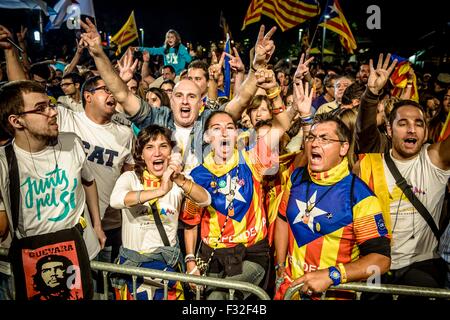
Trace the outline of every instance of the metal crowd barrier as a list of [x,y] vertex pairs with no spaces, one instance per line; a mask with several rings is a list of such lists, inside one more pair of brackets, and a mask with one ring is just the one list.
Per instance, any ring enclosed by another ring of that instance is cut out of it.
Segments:
[[[437,298],[450,299],[450,290],[446,289],[424,287],[406,286],[402,285],[380,284],[379,285],[363,283],[348,283],[330,287],[329,290],[339,289],[355,291],[357,300],[360,300],[362,292],[389,294],[393,295],[393,299],[396,300],[399,295],[420,296],[427,297],[434,299]],[[293,295],[304,285],[300,284],[298,285],[287,289],[285,295],[284,300],[291,300]],[[325,299],[325,291],[322,295],[321,299]]]
[[196,295],[196,299],[200,300],[200,287],[205,285],[215,287],[229,289],[229,299],[234,300],[234,294],[236,290],[252,293],[262,300],[270,300],[269,295],[261,288],[253,284],[241,281],[225,280],[211,277],[191,275],[180,273],[143,268],[126,266],[96,261],[91,261],[91,268],[97,270],[102,271],[103,276],[104,290],[103,299],[107,299],[108,285],[108,280],[107,278],[108,272],[132,275],[133,296],[135,297],[137,276],[140,276],[163,279],[164,294],[164,298],[166,301],[168,294],[168,284],[169,280],[193,283],[197,285]]
[[[201,290],[201,286],[208,286],[229,289],[229,299],[233,301],[236,290],[248,292],[255,295],[262,300],[270,300],[269,295],[261,288],[253,284],[241,281],[227,280],[211,277],[191,275],[186,274],[150,269],[137,267],[133,267],[97,261],[91,261],[91,268],[102,272],[103,280],[103,288],[104,292],[101,296],[103,300],[107,300],[109,283],[108,278],[108,273],[116,273],[120,274],[131,275],[132,279],[133,293],[133,297],[135,298],[137,283],[137,277],[140,276],[161,279],[163,280],[164,295],[164,299],[167,299],[168,293],[168,284],[170,280],[196,284],[196,299],[200,300]],[[0,248],[0,255],[7,256],[8,254],[8,250],[4,248]]]

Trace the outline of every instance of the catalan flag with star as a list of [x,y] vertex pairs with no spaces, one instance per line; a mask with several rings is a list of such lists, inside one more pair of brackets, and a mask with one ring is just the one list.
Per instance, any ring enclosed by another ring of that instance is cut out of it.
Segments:
[[357,47],[356,41],[348,24],[338,0],[328,0],[326,8],[321,18],[319,25],[332,31],[339,34],[341,44],[345,48],[348,53],[352,54]]
[[[288,182],[279,207],[279,217],[288,223],[288,255],[286,261],[286,273],[293,280],[299,278],[304,274],[337,265],[341,263],[345,265],[358,259],[360,254],[360,246],[369,240],[385,237],[389,237],[383,218],[380,203],[366,184],[346,170],[339,174],[341,179],[333,184],[316,183],[312,176],[310,179],[306,168],[297,168],[293,172]],[[291,281],[286,279],[277,293],[276,299],[283,297]]]
[[[197,225],[201,223],[201,240],[212,248],[229,248],[240,244],[249,247],[266,238],[268,227],[267,216],[265,208],[264,193],[262,185],[263,175],[270,165],[264,161],[252,156],[252,151],[239,151],[235,150],[232,158],[223,165],[216,165],[211,152],[205,159],[204,163],[191,171],[191,176],[195,182],[204,188],[210,193],[212,202],[207,208],[201,209],[187,199],[182,217],[183,222],[189,225]],[[268,153],[271,151],[260,138],[258,148],[266,148]],[[225,221],[228,214],[229,218],[221,238],[221,230]]]

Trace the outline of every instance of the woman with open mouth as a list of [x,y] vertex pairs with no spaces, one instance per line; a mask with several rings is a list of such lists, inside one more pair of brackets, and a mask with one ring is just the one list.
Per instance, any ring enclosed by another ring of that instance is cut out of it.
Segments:
[[[113,208],[122,209],[123,224],[122,229],[122,246],[119,253],[118,263],[122,264],[176,272],[185,271],[177,238],[178,218],[183,198],[186,197],[200,207],[208,206],[211,201],[209,193],[203,188],[182,174],[181,155],[171,152],[175,144],[171,139],[172,133],[169,129],[154,125],[150,125],[139,133],[135,149],[134,158],[136,164],[134,170],[123,173],[118,180],[111,195],[110,203]],[[163,299],[163,292],[161,288],[161,280],[157,281],[145,278],[139,278],[136,299]],[[168,299],[178,299],[183,298],[183,292],[180,284],[171,281]],[[132,286],[130,279],[116,283],[122,290],[121,299],[131,298]],[[127,291],[125,295],[123,290]]]
[[[264,204],[262,184],[263,177],[273,166],[278,147],[272,148],[276,138],[281,136],[290,125],[290,119],[282,105],[274,104],[281,109],[273,112],[272,130],[266,135],[254,140],[254,147],[241,149],[237,147],[238,130],[230,114],[223,111],[213,112],[205,123],[204,140],[210,145],[203,162],[190,173],[194,180],[211,194],[211,204],[206,208],[200,208],[188,199],[181,219],[189,226],[185,230],[186,258],[187,272],[191,274],[205,273],[209,276],[233,280],[243,281],[263,286],[270,259],[268,235],[268,220]],[[277,87],[273,70],[258,70],[257,74],[258,84],[269,92],[269,98],[278,98],[281,90]],[[212,300],[227,300],[227,293],[208,286],[205,292],[206,298]],[[200,263],[195,260],[195,247],[197,240],[197,227],[201,223],[201,240],[197,255],[204,262]],[[248,298],[249,293],[237,292],[236,297],[242,299]]]

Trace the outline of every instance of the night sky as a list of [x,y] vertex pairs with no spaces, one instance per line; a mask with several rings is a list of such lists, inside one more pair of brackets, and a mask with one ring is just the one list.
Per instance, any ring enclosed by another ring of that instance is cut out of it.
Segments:
[[[250,25],[241,32],[242,23],[249,4],[250,0],[199,1],[143,0],[139,1],[133,0],[114,2],[107,0],[93,0],[99,29],[113,34],[118,31],[134,8],[138,27],[145,28],[145,46],[159,46],[163,43],[165,31],[172,28],[180,32],[183,43],[189,42],[206,44],[211,40],[221,40],[222,32],[219,26],[219,18],[221,9],[231,29],[234,40],[242,41],[248,37],[253,44],[259,27],[258,23]],[[366,47],[376,50],[395,50],[398,54],[410,55],[419,49],[434,45],[430,37],[420,40],[420,38],[434,30],[441,30],[450,20],[448,11],[445,5],[446,1],[428,0],[419,5],[413,2],[404,0],[397,1],[391,0],[340,0],[341,5],[355,36],[359,40],[358,49]],[[21,23],[25,23],[30,27],[37,26],[38,20],[38,14],[23,13],[23,10],[6,10],[0,9],[0,22],[10,27],[19,28]],[[367,15],[366,10],[370,4],[378,4],[381,9],[381,30],[368,30],[366,26]],[[280,49],[284,46],[295,43],[298,38],[298,27],[283,33],[279,28],[274,38]],[[51,36],[57,44],[74,42],[73,34],[54,31]],[[317,18],[302,26],[314,32],[317,22]],[[274,21],[263,16],[261,21],[268,26],[276,25]],[[47,1],[51,6],[58,1]],[[314,46],[320,46],[318,37]],[[326,0],[319,0],[323,7]]]

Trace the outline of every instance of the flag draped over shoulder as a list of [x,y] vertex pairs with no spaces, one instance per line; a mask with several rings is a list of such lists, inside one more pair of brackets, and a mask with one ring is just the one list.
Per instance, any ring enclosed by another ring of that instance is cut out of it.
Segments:
[[[224,91],[226,95],[230,100],[231,98],[231,75],[230,58],[227,56],[225,56],[224,61]],[[231,54],[231,48],[230,37],[228,33],[227,36],[224,51],[227,53]]]
[[396,55],[392,55],[390,59],[397,59],[398,63],[395,68],[390,78],[391,83],[394,87],[391,93],[392,96],[401,97],[404,90],[408,84],[409,80],[411,85],[411,95],[410,99],[414,101],[419,102],[419,98],[418,93],[416,77],[413,71],[413,69],[409,61],[405,58]]
[[[346,20],[343,13],[338,0],[328,0],[326,8],[321,18],[319,26],[326,28],[340,35],[340,42],[347,52],[353,54],[353,52],[357,47],[356,41]],[[325,19],[326,16],[329,16],[329,18]]]
[[127,21],[122,27],[111,39],[111,44],[113,44],[117,46],[116,55],[120,54],[121,50],[121,48],[131,43],[135,40],[138,39],[138,32],[135,20],[134,14],[134,10],[133,10],[130,15]]
[[243,31],[246,26],[260,20],[262,14],[267,16],[275,20],[283,32],[290,29],[303,22],[316,16],[320,13],[320,7],[317,0],[252,0],[245,16],[242,29]]

